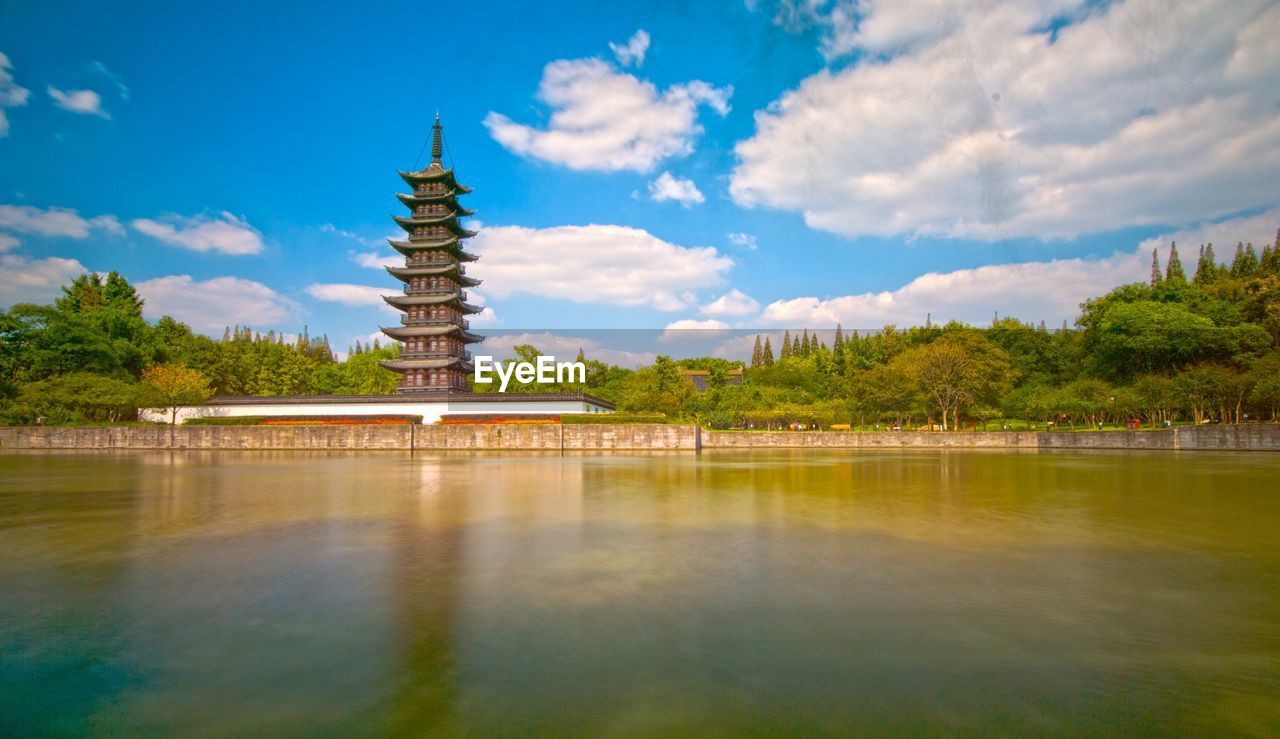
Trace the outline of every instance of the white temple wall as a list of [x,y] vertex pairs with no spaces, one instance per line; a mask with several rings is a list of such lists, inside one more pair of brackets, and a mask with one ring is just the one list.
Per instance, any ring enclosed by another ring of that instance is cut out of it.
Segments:
[[[414,402],[304,403],[214,404],[181,407],[176,415],[179,424],[188,419],[220,417],[382,415],[418,415],[428,424],[438,422],[444,414],[538,414],[555,415],[611,412],[606,409],[588,402],[573,400],[546,400],[542,401],[448,402]],[[168,423],[171,419],[170,410],[165,408],[147,408],[139,410],[139,420]]]

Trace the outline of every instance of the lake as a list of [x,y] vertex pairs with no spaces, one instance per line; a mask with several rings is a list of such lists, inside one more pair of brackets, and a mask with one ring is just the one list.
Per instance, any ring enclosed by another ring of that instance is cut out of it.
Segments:
[[783,451],[596,455],[241,452],[0,455],[0,734],[173,734],[201,736],[282,734],[557,735],[924,734],[1280,734],[1280,455],[1263,453]]

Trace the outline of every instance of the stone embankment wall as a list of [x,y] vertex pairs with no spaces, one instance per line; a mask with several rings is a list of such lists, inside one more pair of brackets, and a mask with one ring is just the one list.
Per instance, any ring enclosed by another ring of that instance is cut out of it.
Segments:
[[702,445],[703,449],[740,448],[945,448],[953,447],[1034,448],[1039,446],[1036,432],[865,432],[794,432],[786,431],[768,432],[702,431]]
[[0,427],[0,449],[161,449],[408,450],[673,450],[792,448],[837,449],[888,448],[1130,449],[1280,451],[1280,424],[1220,425],[1156,430],[1085,432],[873,432],[721,432],[701,430],[695,425],[628,424],[610,425],[541,424],[483,425],[402,425],[224,426]]
[[1155,430],[1080,432],[881,432],[869,433],[847,432],[724,432],[702,431],[701,447],[705,449],[732,448],[1010,448],[1037,449],[1134,449],[1280,451],[1280,424],[1250,424],[1246,425],[1215,425]]
[[694,425],[637,424],[633,425],[569,425],[551,424],[463,425],[388,425],[193,426],[43,427],[0,427],[0,449],[243,449],[330,450],[357,449],[378,450],[451,449],[492,450],[697,450],[700,430]]

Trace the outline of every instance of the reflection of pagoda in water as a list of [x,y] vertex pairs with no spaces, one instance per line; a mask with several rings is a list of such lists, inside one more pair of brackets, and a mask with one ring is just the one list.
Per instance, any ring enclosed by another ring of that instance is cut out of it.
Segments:
[[475,213],[461,206],[457,198],[472,191],[455,180],[453,170],[442,167],[442,128],[437,114],[433,127],[432,160],[425,169],[398,173],[412,189],[411,195],[397,194],[397,198],[410,209],[410,217],[394,216],[394,220],[408,233],[407,241],[389,240],[390,245],[406,257],[404,267],[388,267],[388,272],[405,283],[403,294],[383,297],[389,304],[404,312],[402,326],[382,329],[383,333],[402,344],[401,359],[384,360],[381,365],[402,375],[398,392],[469,391],[465,376],[473,370],[466,345],[484,340],[482,336],[470,333],[466,316],[478,313],[481,308],[468,304],[465,289],[480,283],[465,274],[465,263],[477,259],[463,250],[461,241],[476,234],[462,227],[460,219]]

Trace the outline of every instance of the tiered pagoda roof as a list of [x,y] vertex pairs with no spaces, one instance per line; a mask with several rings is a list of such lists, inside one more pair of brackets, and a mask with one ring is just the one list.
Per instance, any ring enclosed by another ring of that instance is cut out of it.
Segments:
[[463,286],[472,287],[478,285],[481,281],[465,276],[458,264],[447,263],[407,267],[386,266],[387,273],[407,283],[415,277],[447,276],[455,282]]
[[406,257],[404,266],[387,267],[387,272],[404,283],[403,294],[384,296],[386,303],[404,312],[400,326],[382,328],[382,333],[401,343],[401,359],[382,361],[382,366],[403,376],[397,392],[458,392],[467,390],[466,375],[473,370],[466,345],[484,340],[482,336],[470,332],[466,316],[480,313],[482,308],[468,303],[464,288],[479,285],[479,281],[465,275],[466,264],[478,258],[466,252],[461,242],[477,233],[463,227],[460,219],[475,214],[459,204],[458,197],[473,191],[457,182],[453,171],[442,164],[443,137],[438,115],[433,126],[432,161],[422,170],[398,173],[413,192],[395,195],[411,212],[406,216],[391,216],[407,235],[406,240],[388,239],[389,244]]

